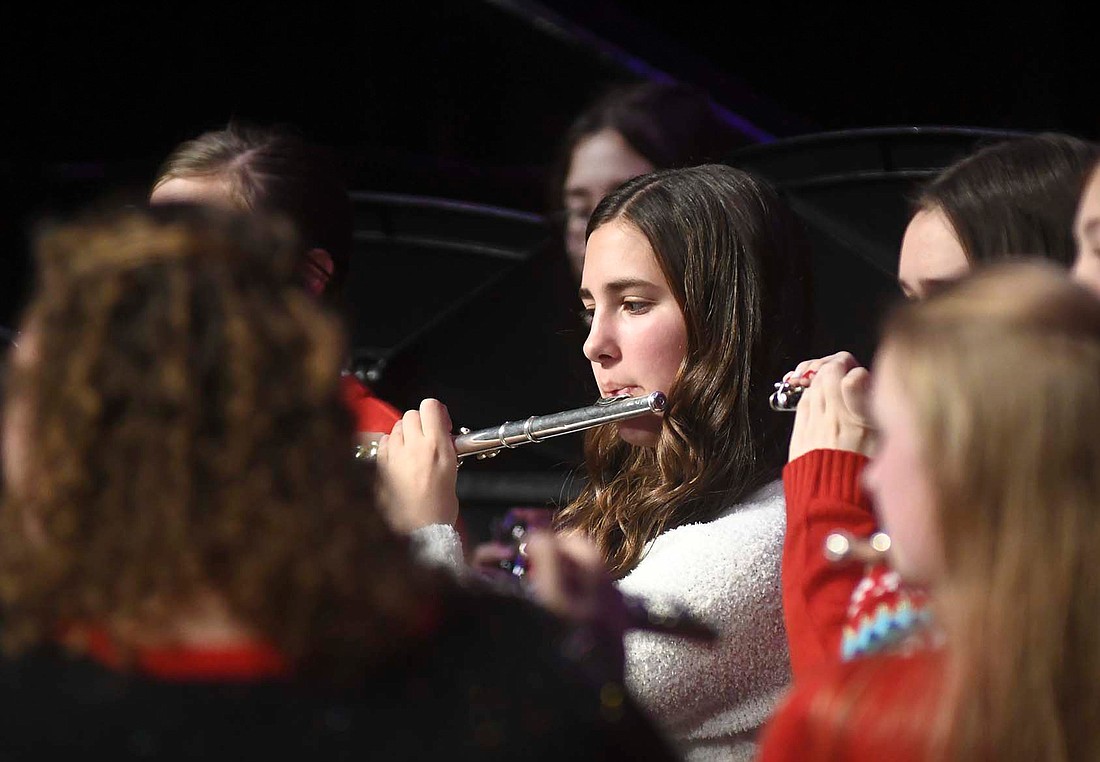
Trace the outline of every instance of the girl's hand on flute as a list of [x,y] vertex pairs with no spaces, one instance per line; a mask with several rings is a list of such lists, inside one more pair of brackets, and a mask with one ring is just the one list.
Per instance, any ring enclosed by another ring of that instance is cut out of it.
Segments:
[[869,393],[870,375],[849,352],[841,352],[824,358],[803,362],[784,379],[794,386],[805,387],[797,409],[789,451],[789,461],[815,449],[847,450],[870,456],[873,443],[873,429],[869,416]]
[[406,534],[422,527],[434,524],[453,524],[457,519],[459,507],[456,491],[457,459],[451,434],[452,423],[446,407],[436,399],[425,399],[418,410],[409,410],[395,425],[390,433],[379,440],[377,459],[378,478],[376,494],[378,505],[394,530]]

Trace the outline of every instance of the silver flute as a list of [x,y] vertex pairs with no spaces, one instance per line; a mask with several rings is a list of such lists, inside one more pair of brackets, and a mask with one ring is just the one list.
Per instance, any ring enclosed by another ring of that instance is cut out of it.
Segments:
[[[663,412],[667,404],[666,395],[659,390],[642,397],[623,395],[600,399],[594,404],[586,407],[540,416],[532,416],[522,421],[506,422],[498,426],[471,431],[465,428],[460,429],[454,443],[459,460],[472,456],[478,459],[494,457],[500,451],[591,428],[644,415]],[[377,442],[360,445],[356,452],[357,459],[373,460],[377,453]]]
[[774,384],[775,390],[770,396],[769,401],[770,406],[773,410],[781,412],[795,412],[805,387],[795,387],[785,380]]

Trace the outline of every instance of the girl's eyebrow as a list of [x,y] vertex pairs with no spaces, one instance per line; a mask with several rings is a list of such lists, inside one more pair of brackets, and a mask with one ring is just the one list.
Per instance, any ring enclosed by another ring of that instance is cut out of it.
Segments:
[[[611,281],[604,285],[603,290],[608,293],[617,293],[634,288],[645,287],[653,287],[655,284],[647,280],[634,278],[625,278]],[[586,288],[579,289],[579,297],[582,299],[592,299],[592,292]]]

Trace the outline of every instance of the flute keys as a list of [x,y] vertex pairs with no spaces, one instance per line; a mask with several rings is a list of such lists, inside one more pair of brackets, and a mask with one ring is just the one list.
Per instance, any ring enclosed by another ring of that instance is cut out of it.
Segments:
[[371,440],[358,445],[355,450],[354,456],[356,460],[372,461],[376,459],[378,451],[379,442],[376,440]]
[[776,390],[769,398],[769,405],[773,410],[781,412],[794,412],[803,393],[804,387],[797,387],[791,386],[787,380],[773,384]]

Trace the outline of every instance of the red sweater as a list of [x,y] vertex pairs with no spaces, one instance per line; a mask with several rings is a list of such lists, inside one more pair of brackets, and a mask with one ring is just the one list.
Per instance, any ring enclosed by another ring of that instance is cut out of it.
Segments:
[[841,528],[856,536],[868,536],[875,528],[868,497],[860,487],[860,475],[868,459],[850,451],[814,450],[788,464],[784,472],[788,520],[783,559],[783,603],[793,671],[795,678],[821,664],[890,650],[911,652],[937,644],[935,629],[930,627],[931,611],[925,591],[908,586],[884,564],[863,566],[853,563],[839,566],[824,559],[823,542],[829,533]]
[[783,607],[793,674],[796,684],[803,674],[821,665],[839,660],[841,636],[853,592],[865,573],[861,564],[832,564],[823,555],[824,539],[834,530],[843,529],[857,536],[868,536],[876,529],[869,499],[862,489],[859,477],[868,458],[855,452],[835,450],[814,450],[789,463],[783,473],[787,511],[787,527],[782,560]]
[[[179,682],[253,680],[288,677],[290,673],[289,662],[273,646],[260,642],[243,642],[234,645],[201,648],[180,646],[141,647],[134,656],[136,671],[160,680]],[[93,659],[112,669],[119,669],[123,663],[114,641],[104,628],[91,628],[86,631],[88,652]]]
[[925,651],[910,656],[876,655],[848,662],[838,662],[801,678],[767,725],[761,738],[758,762],[813,762],[818,759],[833,762],[915,762],[928,759],[930,738],[929,730],[942,688],[943,652]]
[[[876,529],[868,498],[859,479],[868,458],[850,451],[814,450],[789,463],[783,472],[787,509],[787,528],[782,563],[784,613],[795,685],[768,724],[761,739],[759,759],[765,762],[801,762],[805,760],[898,761],[919,760],[927,757],[928,726],[940,687],[943,654],[925,649],[911,655],[875,655],[846,662],[839,661],[842,630],[883,601],[896,599],[897,591],[884,591],[880,585],[860,585],[861,580],[881,580],[881,568],[866,569],[860,564],[833,565],[823,555],[824,539],[838,528],[857,536],[868,536]],[[858,585],[866,590],[854,597]]]

